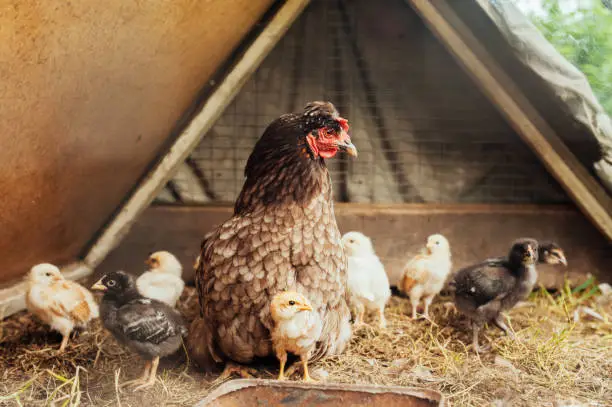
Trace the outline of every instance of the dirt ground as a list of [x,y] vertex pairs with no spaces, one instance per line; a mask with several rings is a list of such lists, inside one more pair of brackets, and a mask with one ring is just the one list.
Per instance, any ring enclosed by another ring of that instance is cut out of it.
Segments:
[[[413,321],[409,318],[410,305],[407,299],[393,296],[387,309],[388,328],[380,330],[373,325],[356,330],[350,347],[343,355],[322,360],[312,366],[312,373],[320,380],[341,383],[362,383],[424,387],[442,392],[451,406],[561,406],[565,405],[612,406],[612,300],[601,295],[593,280],[571,291],[568,286],[554,295],[542,290],[532,295],[529,301],[509,313],[508,320],[518,339],[513,341],[490,326],[481,336],[481,343],[491,343],[492,351],[478,356],[468,347],[471,337],[464,318],[454,313],[445,297],[437,300],[432,311],[432,321],[423,320]],[[154,387],[138,393],[118,388],[122,382],[140,375],[144,362],[120,346],[97,322],[71,342],[66,353],[58,357],[54,355],[61,338],[24,312],[5,319],[1,325],[0,348],[0,406],[6,406],[191,406],[221,383],[217,375],[206,376],[190,368],[184,349],[161,363],[159,379]],[[194,317],[197,301],[193,288],[187,286],[179,307],[188,321]],[[258,366],[258,378],[275,378],[278,372],[276,365]],[[583,309],[595,311],[595,316],[588,316]],[[291,379],[299,380],[299,371]]]

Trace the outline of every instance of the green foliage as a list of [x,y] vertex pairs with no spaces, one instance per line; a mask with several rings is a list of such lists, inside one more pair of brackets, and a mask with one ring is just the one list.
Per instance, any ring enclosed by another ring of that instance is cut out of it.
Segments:
[[587,77],[595,94],[608,114],[612,115],[612,12],[606,8],[600,0],[580,3],[581,8],[569,13],[563,12],[559,6],[559,0],[543,0],[544,15],[532,15],[531,18],[549,41],[555,46],[557,50],[582,71]]

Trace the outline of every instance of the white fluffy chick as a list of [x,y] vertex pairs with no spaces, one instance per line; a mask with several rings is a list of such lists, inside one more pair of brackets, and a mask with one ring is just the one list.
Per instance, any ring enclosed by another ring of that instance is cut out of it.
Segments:
[[136,284],[138,292],[145,297],[161,301],[175,308],[175,306],[183,291],[185,285],[182,276],[182,266],[176,257],[167,251],[159,251],[150,255],[145,264],[149,265],[150,270],[144,273],[137,279]]
[[320,315],[314,311],[310,302],[306,297],[299,293],[290,291],[285,291],[274,296],[270,305],[271,316],[274,323],[271,335],[273,345],[276,355],[280,362],[279,380],[284,380],[285,366],[288,352],[299,355],[303,366],[303,381],[312,381],[308,369],[308,360],[313,349],[321,334],[322,326]]
[[387,325],[384,313],[385,307],[391,295],[389,280],[383,265],[375,253],[371,240],[362,233],[353,231],[345,234],[342,238],[342,243],[348,259],[348,288],[352,304],[356,309],[356,325],[362,324],[365,312],[377,311],[379,318],[379,326],[383,328]]
[[405,267],[400,282],[400,290],[409,296],[412,306],[412,318],[417,318],[417,308],[422,299],[424,303],[424,316],[429,319],[429,308],[434,298],[442,289],[451,271],[452,264],[450,246],[448,241],[442,234],[435,234],[428,237],[426,245],[422,252],[409,261]]
[[84,287],[73,281],[66,280],[56,265],[45,263],[33,266],[27,277],[28,289],[26,295],[26,303],[28,310],[39,318],[53,329],[61,333],[63,337],[58,353],[62,353],[66,348],[71,333],[75,327],[85,328],[91,320],[99,317],[99,309],[91,293]]

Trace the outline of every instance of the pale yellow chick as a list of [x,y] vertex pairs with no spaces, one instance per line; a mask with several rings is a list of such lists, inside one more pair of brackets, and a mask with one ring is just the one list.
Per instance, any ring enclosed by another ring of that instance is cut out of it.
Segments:
[[374,250],[371,240],[362,233],[353,231],[345,234],[341,240],[345,252],[347,256],[348,272],[347,285],[351,300],[351,305],[356,308],[355,325],[363,324],[363,318],[366,311],[370,312],[376,311],[379,317],[379,327],[386,328],[386,320],[384,314],[386,304],[391,296],[390,284],[383,265]]
[[58,267],[44,262],[33,267],[27,277],[28,289],[26,296],[26,303],[28,310],[52,328],[62,334],[63,338],[58,353],[62,353],[66,347],[71,333],[75,327],[85,328],[89,322],[99,316],[99,309],[92,295],[86,288],[75,282],[66,280],[61,273]]
[[159,251],[150,255],[145,262],[151,269],[144,273],[137,279],[136,284],[138,292],[145,297],[161,301],[175,308],[175,306],[183,291],[185,285],[182,276],[182,265],[175,256],[166,251]]
[[279,380],[284,380],[284,374],[288,351],[299,356],[302,362],[304,371],[303,381],[312,381],[308,369],[308,360],[313,349],[321,334],[322,326],[321,319],[318,313],[314,311],[309,300],[300,293],[287,291],[278,294],[273,297],[270,307],[271,314],[274,324],[271,335],[274,349],[280,364]]
[[410,297],[412,308],[412,318],[417,318],[417,308],[422,299],[424,303],[424,316],[429,319],[429,308],[434,298],[442,289],[451,271],[452,264],[450,246],[448,240],[443,236],[439,234],[435,234],[428,237],[427,243],[421,254],[417,255],[405,266],[400,283],[399,289]]

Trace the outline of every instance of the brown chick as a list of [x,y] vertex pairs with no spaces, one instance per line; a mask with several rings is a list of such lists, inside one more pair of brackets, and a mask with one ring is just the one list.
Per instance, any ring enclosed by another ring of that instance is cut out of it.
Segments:
[[424,303],[424,316],[429,319],[429,308],[434,298],[442,289],[451,270],[451,255],[449,242],[445,237],[439,234],[435,234],[428,237],[427,243],[422,253],[416,256],[405,266],[399,287],[402,292],[409,296],[412,306],[412,318],[416,320],[417,314],[417,308],[422,300]]
[[319,314],[313,310],[311,303],[305,296],[296,292],[286,291],[274,296],[271,302],[270,310],[274,325],[271,333],[272,341],[276,355],[280,362],[279,380],[284,380],[284,374],[288,351],[299,356],[302,362],[304,372],[303,381],[312,381],[309,375],[308,366],[308,360],[321,333],[322,325]]
[[62,353],[66,348],[71,333],[75,327],[86,327],[89,322],[99,316],[99,309],[91,293],[85,288],[79,284],[65,279],[58,268],[52,264],[44,263],[33,267],[28,275],[28,290],[26,294],[26,303],[28,310],[63,336],[58,353]]

